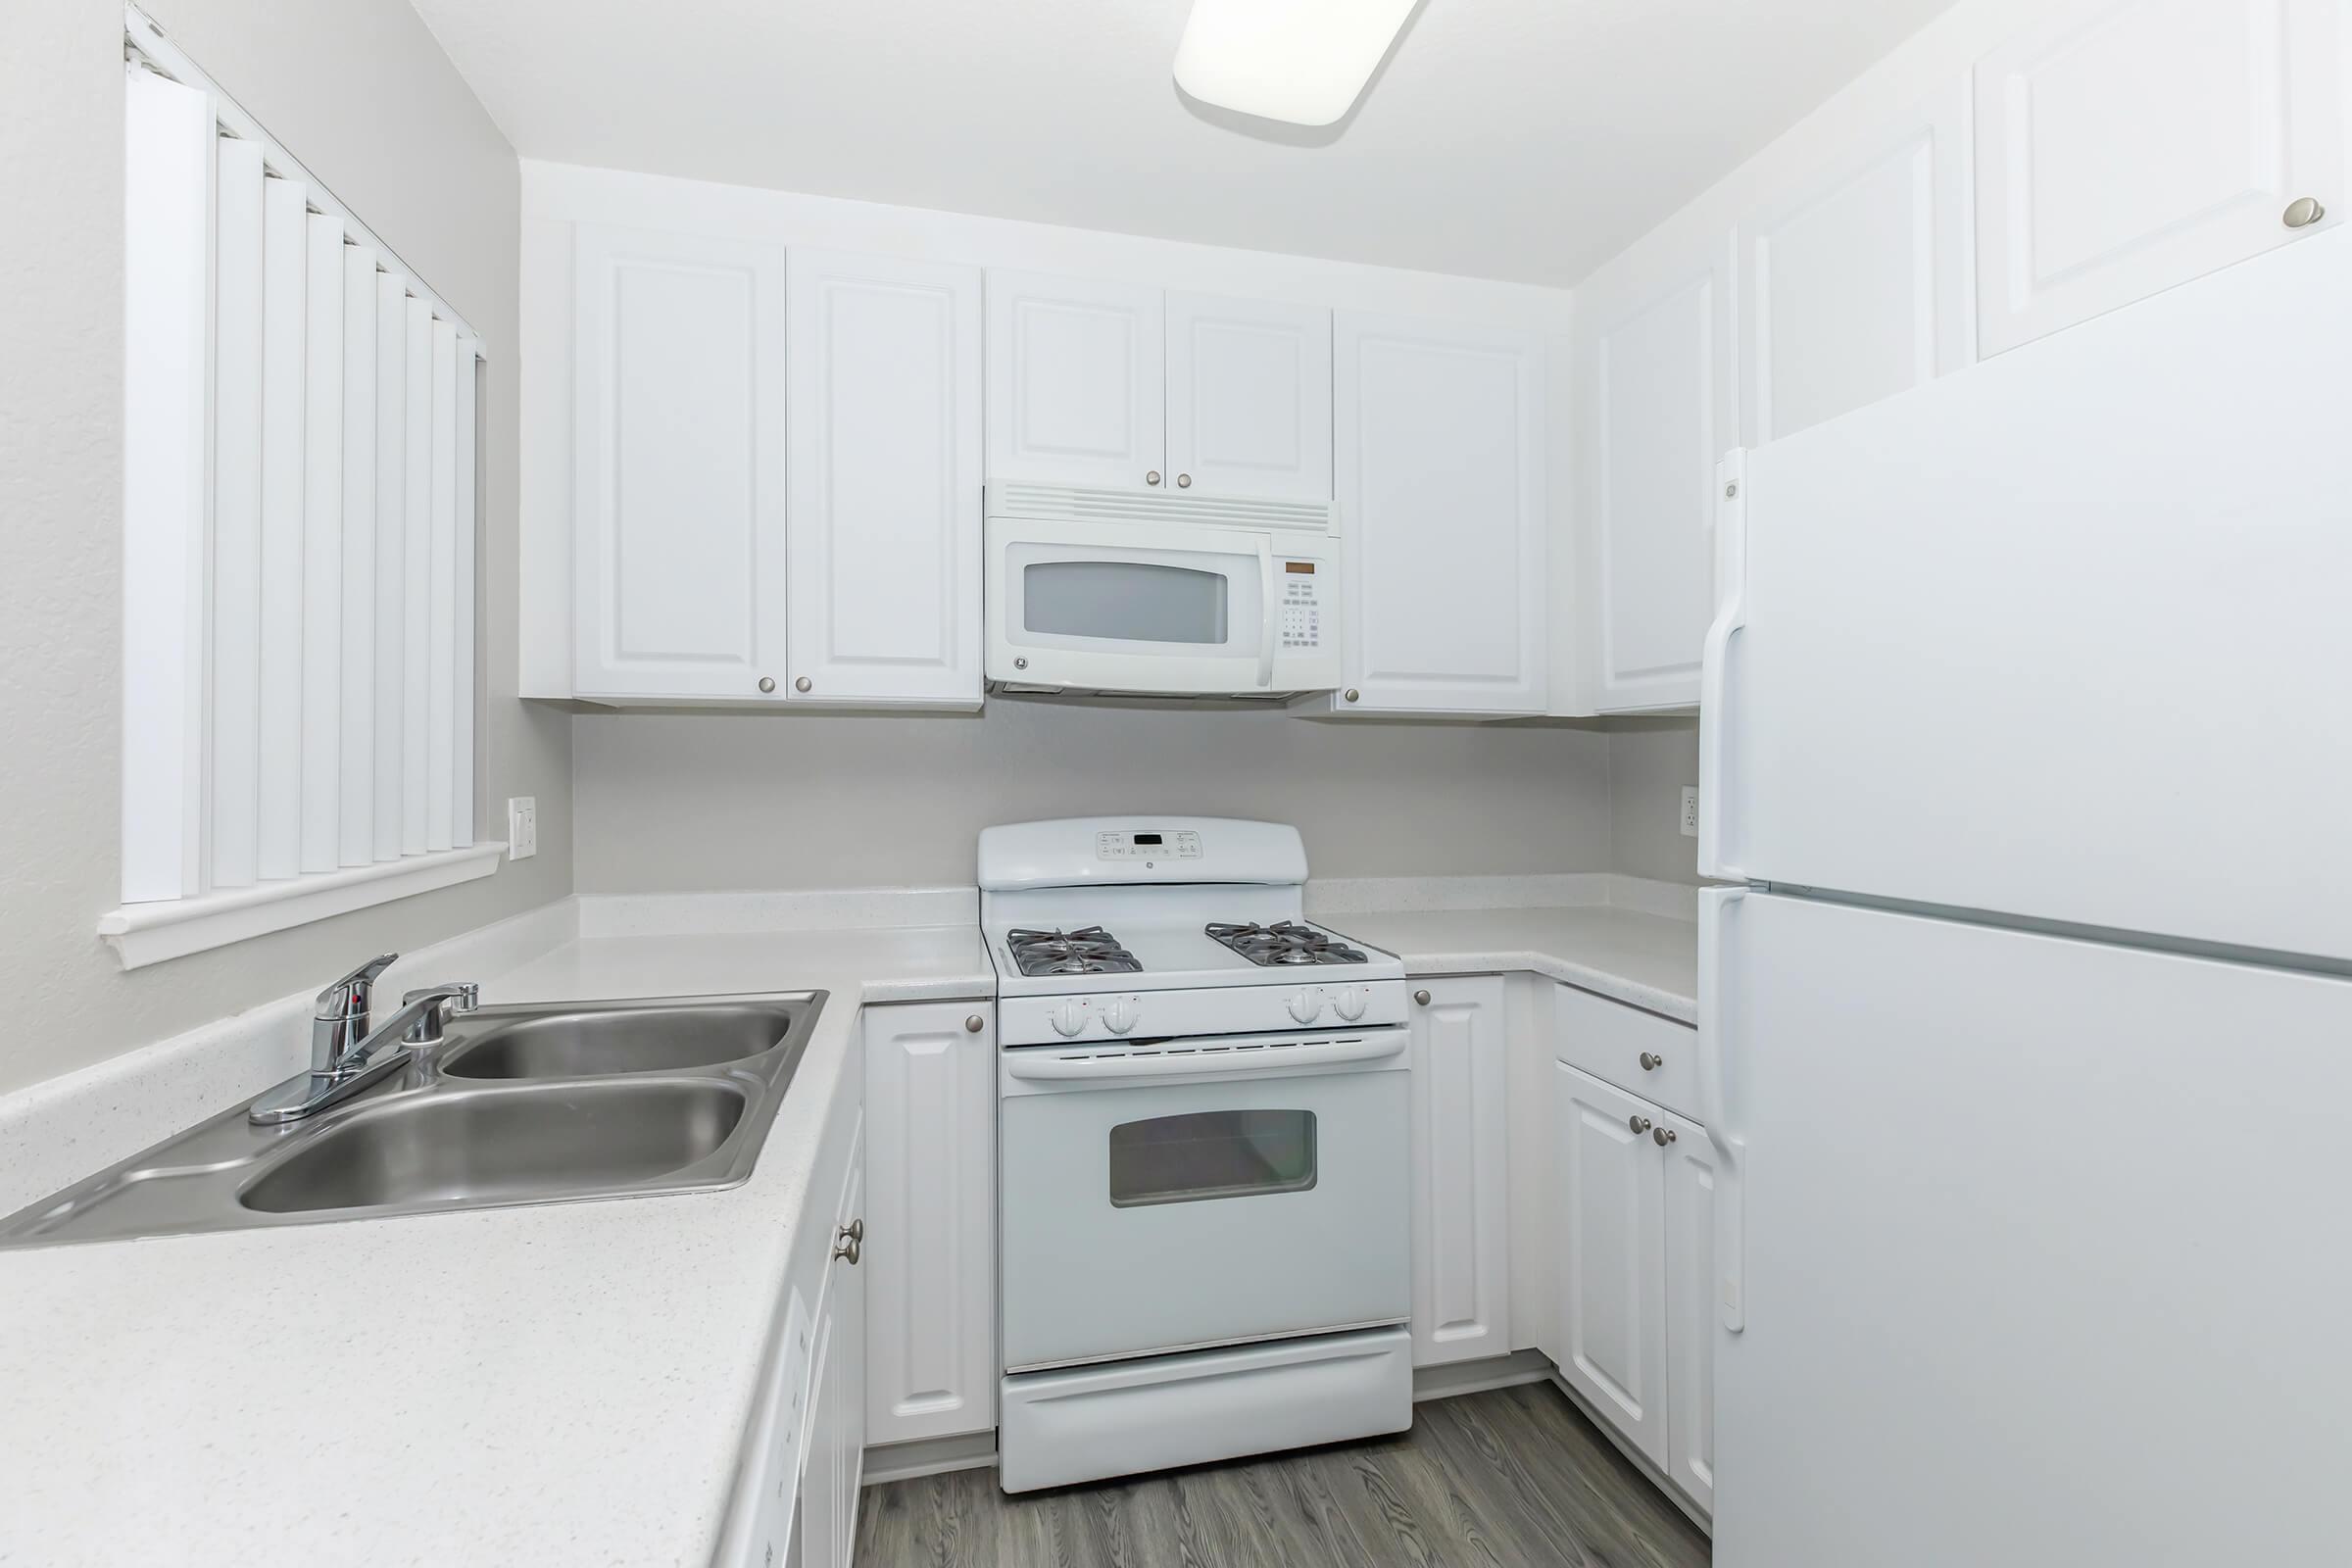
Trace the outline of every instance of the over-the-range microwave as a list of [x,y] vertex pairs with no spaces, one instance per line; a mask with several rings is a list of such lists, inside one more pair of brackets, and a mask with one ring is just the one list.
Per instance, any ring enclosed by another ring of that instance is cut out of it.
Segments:
[[1340,683],[1341,539],[1336,509],[1328,504],[1131,493],[993,481],[985,487],[985,675],[998,690],[1178,697],[1282,697],[1332,689]]

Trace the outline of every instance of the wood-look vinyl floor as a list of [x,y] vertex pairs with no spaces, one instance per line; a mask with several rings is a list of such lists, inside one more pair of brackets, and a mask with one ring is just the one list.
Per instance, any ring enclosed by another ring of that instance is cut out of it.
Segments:
[[1419,1404],[1408,1434],[1010,1498],[998,1490],[992,1467],[868,1488],[859,1512],[855,1568],[1456,1568],[1567,1565],[1571,1568],[1693,1568],[1711,1561],[1706,1538],[1549,1384],[1533,1384]]

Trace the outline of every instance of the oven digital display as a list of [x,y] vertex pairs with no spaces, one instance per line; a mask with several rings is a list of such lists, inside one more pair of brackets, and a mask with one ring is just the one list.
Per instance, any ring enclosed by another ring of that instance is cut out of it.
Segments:
[[1164,859],[1199,859],[1202,854],[1200,836],[1197,830],[1164,830],[1160,831],[1102,831],[1097,834],[1097,858],[1102,859],[1130,859],[1150,861]]
[[1132,837],[1132,842],[1138,846],[1160,846],[1163,842],[1162,834],[1157,833],[1147,833],[1137,832]]

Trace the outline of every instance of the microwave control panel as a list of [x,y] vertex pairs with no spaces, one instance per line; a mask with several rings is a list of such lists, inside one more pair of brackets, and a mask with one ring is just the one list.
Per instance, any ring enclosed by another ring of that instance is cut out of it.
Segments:
[[1160,832],[1149,831],[1101,831],[1096,834],[1098,859],[1198,859],[1202,855],[1199,831],[1186,829]]
[[1322,606],[1321,584],[1328,573],[1312,561],[1286,561],[1281,573],[1279,648],[1286,650],[1316,650],[1322,647],[1320,612]]

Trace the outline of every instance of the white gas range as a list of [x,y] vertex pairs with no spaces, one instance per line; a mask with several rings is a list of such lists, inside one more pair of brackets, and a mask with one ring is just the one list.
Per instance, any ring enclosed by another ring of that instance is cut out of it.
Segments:
[[1401,960],[1304,919],[1305,852],[1295,828],[1265,822],[1175,817],[1072,819],[988,828],[978,850],[983,928],[999,973],[1003,1348],[1001,1484],[1018,1491],[1395,1431],[1410,1425],[1407,993]]

